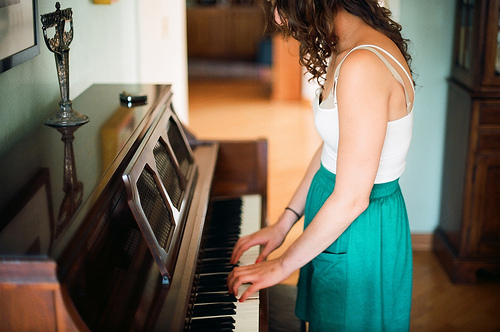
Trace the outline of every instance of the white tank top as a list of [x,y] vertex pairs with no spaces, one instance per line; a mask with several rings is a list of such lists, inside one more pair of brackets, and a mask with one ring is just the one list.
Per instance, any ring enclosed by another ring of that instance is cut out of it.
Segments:
[[314,119],[317,130],[324,143],[321,159],[323,166],[332,173],[336,173],[339,132],[338,114],[336,92],[337,82],[340,68],[346,57],[352,52],[357,49],[366,49],[371,51],[375,54],[384,62],[398,82],[403,85],[406,100],[407,110],[407,116],[387,123],[387,129],[375,182],[376,183],[386,183],[397,179],[403,174],[406,162],[406,158],[409,148],[411,140],[413,123],[413,106],[409,100],[408,94],[402,79],[400,75],[388,61],[378,50],[382,51],[393,60],[402,68],[411,84],[414,91],[413,81],[402,65],[389,53],[382,48],[372,45],[362,45],[352,49],[340,63],[337,67],[334,74],[334,86],[333,91],[320,105],[319,100],[322,92],[321,88],[317,90],[313,103]]

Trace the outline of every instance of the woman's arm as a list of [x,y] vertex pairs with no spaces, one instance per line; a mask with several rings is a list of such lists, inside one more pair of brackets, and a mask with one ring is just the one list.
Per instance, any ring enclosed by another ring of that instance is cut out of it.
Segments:
[[[297,216],[290,210],[284,210],[278,219],[276,223],[247,236],[240,238],[234,247],[231,259],[231,264],[236,264],[243,253],[251,247],[258,245],[263,245],[265,246],[256,260],[256,263],[263,261],[268,255],[282,244],[286,236],[297,220]],[[304,176],[290,201],[288,206],[301,215],[303,215],[307,193],[313,178],[320,166],[320,159],[322,148],[322,144],[313,157]]]
[[239,301],[244,301],[250,294],[262,288],[268,287],[285,279],[294,271],[300,268],[319,254],[335,241],[347,228],[367,207],[377,171],[386,131],[388,112],[388,101],[393,87],[384,67],[379,66],[380,61],[370,51],[360,50],[351,54],[342,65],[337,92],[339,115],[339,146],[338,150],[336,182],[334,190],[312,221],[302,234],[285,252],[282,256],[272,260],[244,267],[236,267],[227,279],[230,292],[236,294],[241,283],[253,283],[241,297]]

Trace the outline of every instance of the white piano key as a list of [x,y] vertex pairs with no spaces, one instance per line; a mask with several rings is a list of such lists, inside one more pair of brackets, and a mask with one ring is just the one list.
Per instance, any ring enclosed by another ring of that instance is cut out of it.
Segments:
[[[248,235],[254,233],[260,229],[261,221],[261,195],[246,195],[242,197],[242,202],[241,226],[240,237]],[[246,251],[240,258],[239,263],[240,266],[250,265],[255,263],[255,261],[260,254],[260,250],[259,246],[254,246]]]
[[239,302],[236,303],[236,311],[237,313],[234,318],[236,322],[235,325],[235,331],[242,332],[255,332],[259,331],[259,299],[253,298],[241,303]]
[[246,195],[242,197],[242,201],[241,226],[240,237],[251,234],[261,229],[261,195]]
[[[244,302],[236,302],[237,311],[235,327],[235,331],[240,332],[254,332],[259,331],[259,293],[255,292]],[[240,237],[248,235],[258,231],[261,227],[261,195],[247,195],[242,197],[242,222],[241,226]],[[261,252],[259,246],[254,246],[246,251],[240,258],[239,265],[242,266],[253,264]],[[238,300],[250,285],[251,284],[242,284],[238,290]]]

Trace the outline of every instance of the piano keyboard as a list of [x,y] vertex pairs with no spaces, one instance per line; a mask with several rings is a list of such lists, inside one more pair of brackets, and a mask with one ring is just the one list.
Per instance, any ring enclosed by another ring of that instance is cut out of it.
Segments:
[[[228,293],[226,283],[227,277],[233,268],[229,263],[232,250],[239,237],[250,234],[260,229],[261,197],[257,195],[250,195],[235,199],[218,201],[214,202],[210,222],[206,227],[202,247],[200,251],[190,307],[186,321],[186,331],[259,331],[259,294],[255,293],[243,303],[238,302],[236,297]],[[244,265],[253,264],[259,255],[259,246],[250,249],[242,255],[238,265]],[[238,292],[239,296],[244,292],[248,285],[242,285]]]

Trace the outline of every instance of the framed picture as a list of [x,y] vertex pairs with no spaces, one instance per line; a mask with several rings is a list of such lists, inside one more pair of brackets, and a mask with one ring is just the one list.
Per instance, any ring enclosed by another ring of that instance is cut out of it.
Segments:
[[0,0],[0,73],[4,72],[13,67],[21,63],[31,59],[40,53],[38,32],[37,0]]

